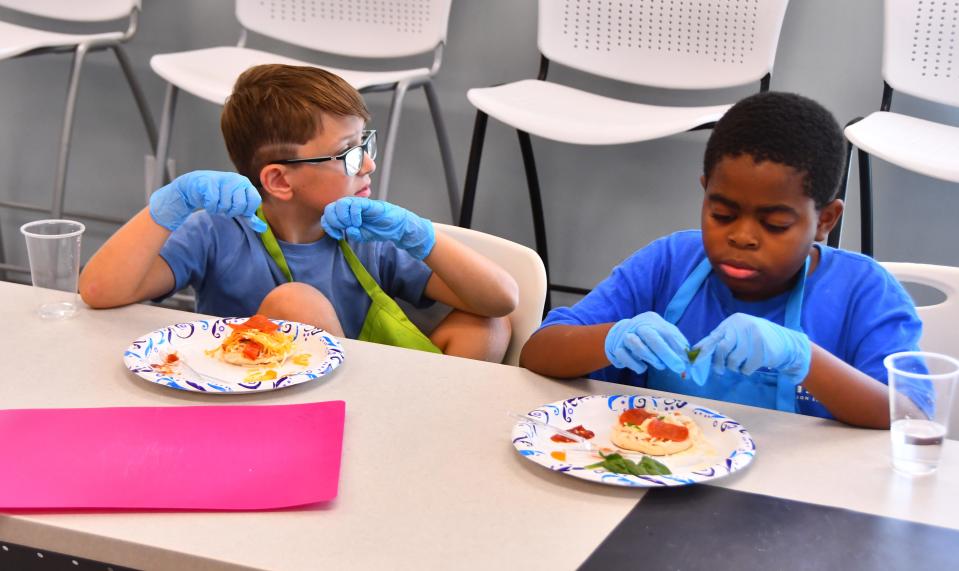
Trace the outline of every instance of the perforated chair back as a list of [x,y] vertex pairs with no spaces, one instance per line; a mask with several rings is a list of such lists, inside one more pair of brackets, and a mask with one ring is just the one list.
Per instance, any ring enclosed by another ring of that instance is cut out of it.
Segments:
[[512,331],[511,339],[503,363],[518,366],[520,353],[525,343],[541,323],[546,294],[547,282],[544,264],[539,256],[534,250],[522,245],[496,236],[465,228],[436,223],[436,230],[450,236],[495,262],[515,279],[519,287],[519,301],[515,310],[509,315]]
[[538,45],[540,52],[549,59],[569,67],[625,82],[674,89],[710,89],[741,85],[759,80],[772,71],[779,37],[788,0],[698,0],[597,2],[589,0],[539,0]]
[[959,0],[885,0],[882,75],[884,79],[893,89],[935,102],[959,107]]
[[86,1],[68,0],[0,0],[0,6],[36,16],[67,21],[80,22],[103,22],[127,17],[135,9],[139,9],[141,5],[140,0],[90,0]]
[[303,0],[291,3],[286,0],[236,0],[236,17],[246,29],[296,45],[318,51],[354,57],[382,58],[411,56],[433,50],[438,44],[445,43],[451,0]]

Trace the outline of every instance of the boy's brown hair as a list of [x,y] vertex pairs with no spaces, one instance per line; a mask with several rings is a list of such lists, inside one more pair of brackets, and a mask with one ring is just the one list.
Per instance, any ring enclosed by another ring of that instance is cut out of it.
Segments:
[[236,82],[232,93],[225,103],[221,117],[221,129],[229,156],[238,172],[248,178],[257,188],[261,187],[259,176],[260,170],[272,161],[295,157],[295,145],[307,143],[322,127],[323,114],[361,117],[365,122],[371,118],[360,94],[342,78],[319,68],[278,64],[266,64],[252,67],[241,74]]

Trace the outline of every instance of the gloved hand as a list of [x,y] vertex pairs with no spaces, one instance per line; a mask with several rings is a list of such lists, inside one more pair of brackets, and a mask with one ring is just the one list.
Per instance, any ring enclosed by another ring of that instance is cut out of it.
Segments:
[[435,244],[435,235],[432,222],[396,205],[386,202],[357,197],[344,197],[326,206],[320,222],[328,235],[337,240],[347,237],[360,242],[389,240],[408,252],[415,258],[422,260],[428,256]]
[[696,382],[705,381],[711,369],[719,374],[728,369],[748,376],[763,367],[778,371],[781,375],[795,381],[793,387],[804,379],[808,372],[811,360],[811,343],[804,333],[791,330],[761,318],[737,312],[723,320],[712,332],[692,348],[701,350],[691,369],[691,375]]
[[676,326],[666,321],[656,313],[651,311],[643,313],[632,318],[620,320],[608,332],[605,342],[605,352],[607,357],[614,366],[620,368],[628,368],[638,373],[644,373],[650,365],[659,370],[669,369],[677,373],[682,373],[686,370],[688,363],[685,350],[689,345],[688,341]]
[[219,214],[230,217],[246,218],[254,231],[263,233],[268,226],[254,214],[262,201],[260,195],[247,178],[236,173],[212,171],[193,171],[180,176],[167,185],[155,191],[149,198],[149,210],[152,217],[158,224],[172,231],[179,227],[193,211],[201,207],[213,214]]

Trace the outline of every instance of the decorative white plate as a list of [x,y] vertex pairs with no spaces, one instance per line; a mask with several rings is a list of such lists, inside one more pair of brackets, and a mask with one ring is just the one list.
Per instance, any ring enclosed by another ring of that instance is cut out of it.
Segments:
[[512,443],[522,456],[549,469],[587,480],[613,485],[639,487],[680,486],[702,482],[722,477],[745,467],[751,462],[755,454],[755,443],[747,431],[738,422],[715,411],[683,400],[645,395],[589,395],[548,404],[526,413],[531,417],[566,430],[581,425],[596,434],[589,440],[595,447],[617,449],[610,440],[612,429],[623,411],[630,408],[643,408],[660,411],[677,411],[693,419],[702,431],[701,437],[689,450],[673,455],[652,457],[670,468],[672,475],[638,476],[613,473],[600,468],[588,469],[583,467],[601,460],[585,452],[575,452],[583,447],[578,443],[560,443],[550,439],[555,433],[530,421],[519,421],[512,430]]
[[[132,342],[124,354],[124,362],[129,370],[146,380],[175,389],[213,394],[238,394],[274,390],[314,380],[330,373],[344,361],[343,349],[337,340],[324,330],[302,323],[274,320],[280,331],[293,336],[295,346],[294,355],[306,353],[310,355],[307,366],[294,364],[290,358],[280,367],[245,367],[230,364],[206,355],[205,351],[217,348],[232,331],[227,324],[245,322],[248,318],[234,317],[179,323],[152,332]],[[252,371],[272,369],[278,373],[275,380],[255,382],[243,382]],[[174,352],[196,372],[209,377],[199,377],[176,363],[164,366],[165,356]]]

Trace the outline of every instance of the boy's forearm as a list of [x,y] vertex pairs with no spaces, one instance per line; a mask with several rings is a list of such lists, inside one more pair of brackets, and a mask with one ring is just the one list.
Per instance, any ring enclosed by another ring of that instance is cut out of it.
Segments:
[[518,298],[518,286],[513,278],[499,266],[470,248],[438,232],[435,245],[424,261],[455,296],[456,300],[440,299],[436,300],[448,303],[475,314],[491,317],[499,317],[507,315],[515,309]]
[[554,325],[541,330],[532,336],[523,348],[520,358],[520,365],[530,370],[544,375],[561,378],[581,377],[610,365],[605,353],[605,343],[606,337],[613,323],[584,326],[566,325]]
[[888,429],[889,425],[888,389],[884,384],[872,378],[813,343],[810,370],[802,385],[837,419],[851,425],[870,428]]
[[[105,242],[84,267],[79,279],[79,291],[84,301],[94,308],[114,307],[137,302],[165,293],[157,290],[167,286],[166,282],[149,284],[145,283],[170,232],[153,221],[148,209],[144,208]],[[165,291],[172,287],[171,282]]]

